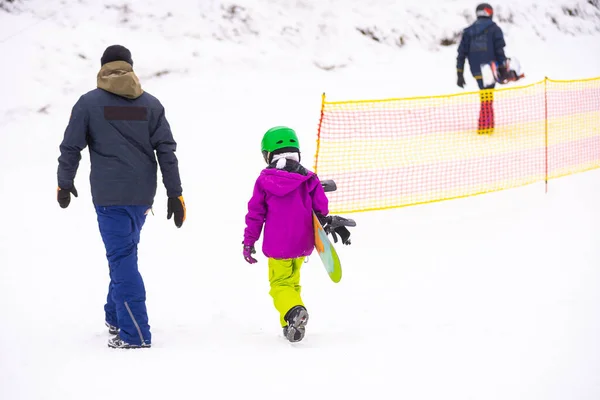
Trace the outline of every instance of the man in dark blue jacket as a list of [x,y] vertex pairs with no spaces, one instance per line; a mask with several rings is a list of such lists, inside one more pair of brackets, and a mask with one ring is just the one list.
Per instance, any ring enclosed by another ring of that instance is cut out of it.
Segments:
[[142,348],[151,346],[151,336],[145,302],[146,298],[145,288],[137,264],[137,248],[140,238],[140,232],[153,203],[157,188],[157,158],[168,197],[168,220],[174,215],[175,226],[181,227],[186,217],[186,212],[175,151],[176,147],[162,104],[154,97],[143,91],[135,73],[130,51],[121,45],[107,47],[101,59],[101,68],[97,76],[97,88],[81,96],[74,107],[60,147],[57,200],[62,208],[68,207],[72,194],[77,197],[74,181],[83,149],[89,145],[91,168],[90,181],[93,200],[97,214],[100,232],[105,246],[110,272],[110,286],[105,307],[106,321],[109,331],[117,336],[110,339],[108,345],[114,348]]
[[458,87],[465,87],[464,70],[465,59],[468,59],[471,72],[477,82],[480,89],[484,89],[481,93],[481,103],[478,132],[482,134],[488,134],[493,132],[494,124],[493,99],[493,89],[496,85],[484,86],[481,74],[481,65],[496,61],[501,75],[506,73],[506,57],[504,53],[505,42],[502,30],[492,21],[493,9],[489,4],[483,3],[476,7],[477,21],[464,30],[458,50],[457,63]]

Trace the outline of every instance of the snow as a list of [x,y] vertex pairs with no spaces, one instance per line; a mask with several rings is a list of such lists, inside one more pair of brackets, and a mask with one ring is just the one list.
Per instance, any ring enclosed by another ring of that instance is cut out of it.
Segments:
[[[351,247],[338,246],[345,273],[340,284],[331,283],[315,254],[303,268],[303,295],[311,316],[305,340],[295,345],[283,340],[268,290],[265,256],[251,267],[242,260],[241,244],[247,200],[263,163],[258,147],[262,133],[275,124],[291,125],[299,132],[305,166],[312,166],[322,91],[331,99],[394,97],[455,93],[455,46],[438,45],[464,28],[475,4],[469,1],[248,0],[222,4],[218,1],[28,1],[9,4],[10,14],[0,9],[0,90],[0,363],[0,399],[198,398],[351,398],[580,400],[600,398],[600,321],[599,170],[550,181],[546,195],[544,184],[430,205],[351,215],[357,222]],[[102,50],[115,42],[130,47],[143,87],[163,101],[177,141],[188,219],[179,231],[166,218],[166,194],[160,184],[152,217],[148,218],[142,234],[139,264],[146,284],[153,345],[151,350],[115,351],[107,348],[102,308],[108,284],[107,266],[89,191],[89,157],[85,151],[76,182],[80,196],[64,211],[55,202],[58,148],[72,106],[81,94],[93,88]],[[505,31],[508,52],[519,58],[527,75],[524,85],[544,78],[571,79],[600,76],[600,12],[597,1],[506,1],[496,10]],[[370,29],[381,42],[364,37],[356,28]],[[401,34],[406,38],[402,48],[394,42]],[[467,91],[477,87],[469,76]],[[562,9],[578,10],[573,17]]]

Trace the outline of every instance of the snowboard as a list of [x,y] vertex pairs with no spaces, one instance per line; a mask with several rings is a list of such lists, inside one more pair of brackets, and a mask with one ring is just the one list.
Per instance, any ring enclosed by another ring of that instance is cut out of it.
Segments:
[[525,77],[524,73],[522,72],[520,62],[515,58],[507,58],[506,62],[507,70],[507,76],[500,76],[497,62],[493,61],[487,64],[481,64],[481,73],[484,86],[490,86],[495,83],[504,84],[511,82],[517,81]]
[[318,218],[313,211],[313,221],[315,241],[315,248],[331,280],[336,283],[340,282],[342,274],[341,264],[337,253],[333,245],[329,239]]

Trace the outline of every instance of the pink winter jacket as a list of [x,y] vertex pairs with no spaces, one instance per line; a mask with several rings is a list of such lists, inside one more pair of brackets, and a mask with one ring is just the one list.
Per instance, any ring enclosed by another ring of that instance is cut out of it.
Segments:
[[328,214],[328,200],[316,174],[309,171],[304,175],[279,169],[267,168],[262,171],[255,184],[253,194],[248,204],[248,212],[246,216],[246,227],[244,233],[244,245],[253,245],[259,239],[263,225],[265,226],[262,250],[265,256],[278,259],[287,259],[311,255],[315,244],[312,215],[313,210],[325,216]]

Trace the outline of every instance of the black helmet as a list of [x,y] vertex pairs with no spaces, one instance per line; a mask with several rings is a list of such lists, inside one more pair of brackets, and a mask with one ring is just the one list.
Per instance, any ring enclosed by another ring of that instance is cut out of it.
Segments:
[[492,18],[493,16],[493,10],[492,6],[486,3],[481,3],[483,4],[479,4],[476,8],[476,15],[478,18],[481,17]]

